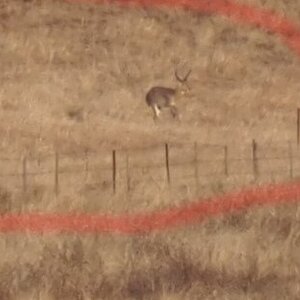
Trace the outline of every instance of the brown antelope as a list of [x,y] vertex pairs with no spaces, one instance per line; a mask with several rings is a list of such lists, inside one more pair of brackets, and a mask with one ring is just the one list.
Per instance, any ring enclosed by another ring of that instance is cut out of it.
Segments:
[[147,92],[146,97],[146,102],[152,109],[154,113],[154,119],[158,118],[162,108],[169,108],[171,113],[174,118],[180,118],[176,104],[176,100],[180,97],[184,96],[190,89],[187,83],[188,78],[192,70],[189,70],[184,78],[180,78],[176,70],[175,73],[175,77],[181,84],[176,88],[170,88],[159,86],[154,86]]

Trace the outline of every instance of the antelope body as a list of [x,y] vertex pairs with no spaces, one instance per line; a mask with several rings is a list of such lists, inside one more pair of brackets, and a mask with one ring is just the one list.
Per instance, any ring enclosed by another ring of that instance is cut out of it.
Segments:
[[178,116],[178,112],[175,101],[176,91],[176,89],[163,87],[159,86],[155,86],[150,89],[146,96],[146,101],[148,105],[149,106],[153,109],[154,115],[155,117],[159,117],[162,108],[170,108],[171,113],[173,117],[174,117]]
[[178,110],[176,104],[176,99],[180,96],[185,95],[189,88],[186,83],[187,79],[191,72],[191,69],[182,80],[179,76],[175,70],[175,77],[182,85],[176,88],[171,88],[159,86],[154,86],[147,92],[146,97],[146,101],[147,105],[151,107],[153,111],[155,119],[159,117],[160,113],[163,108],[169,108],[171,113],[174,118],[179,118]]

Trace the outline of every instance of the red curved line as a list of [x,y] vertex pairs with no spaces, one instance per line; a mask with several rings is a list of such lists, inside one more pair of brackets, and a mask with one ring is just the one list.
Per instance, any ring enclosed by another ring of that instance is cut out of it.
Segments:
[[300,200],[300,182],[287,184],[273,185],[250,189],[217,197],[209,198],[201,202],[195,202],[182,207],[174,208],[157,212],[137,214],[108,215],[90,214],[69,214],[65,215],[51,214],[43,214],[5,215],[0,218],[0,232],[9,232],[14,231],[22,232],[27,231],[39,233],[58,232],[97,233],[108,233],[131,234],[146,233],[165,230],[171,228],[197,224],[209,218],[225,214],[241,211],[251,207],[265,205],[274,205],[284,203],[292,203]]
[[[228,0],[116,0],[110,2],[127,6],[132,5],[148,7],[159,7],[164,6],[171,7],[184,8],[200,12],[213,13],[221,15],[230,18],[230,19],[239,23],[257,26],[262,29],[273,33],[281,37],[286,44],[300,56],[300,29],[298,25],[287,19],[278,15],[278,14],[265,9],[261,9],[243,4],[240,4],[234,1]],[[73,3],[91,3],[100,4],[106,2],[105,0],[64,0]]]

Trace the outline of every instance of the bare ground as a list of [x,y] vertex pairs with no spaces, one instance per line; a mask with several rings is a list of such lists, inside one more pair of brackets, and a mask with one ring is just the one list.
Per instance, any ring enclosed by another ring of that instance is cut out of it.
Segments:
[[[57,1],[15,1],[1,1],[0,8],[0,55],[1,71],[0,108],[1,156],[10,157],[49,155],[55,151],[64,152],[100,151],[126,147],[132,148],[163,144],[167,141],[175,143],[192,143],[196,140],[204,144],[229,144],[238,153],[244,143],[248,143],[254,138],[260,143],[269,144],[276,141],[294,140],[299,88],[299,59],[276,37],[257,29],[235,24],[222,17],[172,10],[122,8],[112,5],[72,5]],[[263,209],[210,221],[200,225],[177,231],[138,237],[54,235],[40,236],[10,234],[1,236],[0,299],[281,299],[298,299],[299,291],[299,209],[295,204],[285,207]],[[14,192],[14,181],[6,178],[2,181],[1,200],[1,212],[50,211],[95,211],[114,212],[152,209],[182,203],[182,195],[192,197],[187,191],[170,193],[145,184],[135,193],[135,198],[125,199],[122,193],[114,198],[105,189],[88,185],[83,195],[70,187],[62,197],[54,199],[53,194],[37,185],[26,194]],[[145,93],[153,84],[175,86],[174,69],[178,65],[181,72],[192,67],[190,96],[177,103],[183,116],[181,124],[171,120],[166,112],[158,124],[154,124],[151,112],[144,102]],[[297,1],[242,1],[268,8],[299,21],[300,5]],[[209,191],[201,191],[200,195],[224,192],[216,178],[210,178]],[[237,177],[232,184],[238,187],[250,182]]]

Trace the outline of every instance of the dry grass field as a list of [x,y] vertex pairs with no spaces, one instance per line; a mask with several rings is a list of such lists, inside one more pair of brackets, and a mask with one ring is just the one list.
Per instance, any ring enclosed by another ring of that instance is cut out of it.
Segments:
[[[2,0],[0,4],[0,62],[1,66],[0,113],[0,157],[10,158],[47,156],[57,151],[61,153],[109,152],[113,149],[144,147],[172,143],[226,144],[230,147],[231,155],[238,156],[253,138],[266,145],[295,139],[296,109],[299,105],[299,91],[300,59],[284,45],[278,37],[255,28],[235,24],[223,17],[178,10],[126,8],[110,5],[67,4],[62,1],[35,0],[31,1]],[[266,208],[208,221],[197,226],[145,236],[126,237],[115,235],[89,235],[81,236],[62,234],[45,235],[1,234],[0,245],[0,299],[83,299],[159,299],[163,300],[198,299],[299,299],[300,285],[300,239],[299,232],[300,212],[297,205]],[[136,188],[135,194],[127,199],[122,191],[114,197],[105,186],[87,185],[79,191],[73,188],[82,179],[69,177],[73,185],[66,181],[63,195],[55,198],[52,192],[37,183],[25,194],[15,189],[14,178],[1,178],[0,213],[41,211],[62,212],[74,211],[87,212],[131,212],[157,209],[189,201],[196,192],[190,192],[190,181],[173,192],[155,188],[153,184],[145,184]],[[181,72],[193,69],[189,79],[190,95],[177,103],[182,116],[181,122],[173,121],[166,110],[157,123],[153,122],[152,111],[145,104],[145,94],[152,85],[176,86],[174,75],[175,67]],[[239,0],[239,2],[275,10],[282,15],[296,21],[300,19],[300,3],[296,0]],[[208,188],[197,193],[200,197],[226,191],[217,178],[211,177],[206,184]],[[230,181],[231,186],[240,187],[254,182],[237,176]],[[141,151],[140,155],[145,162],[155,163],[156,157]],[[1,172],[10,172],[11,165],[1,162]],[[138,160],[139,156],[134,152],[132,156]]]

